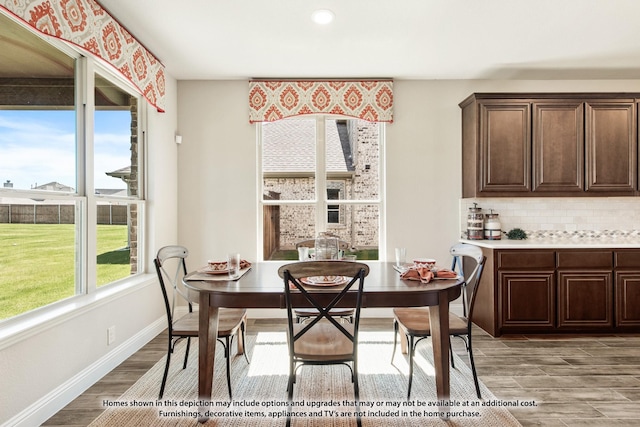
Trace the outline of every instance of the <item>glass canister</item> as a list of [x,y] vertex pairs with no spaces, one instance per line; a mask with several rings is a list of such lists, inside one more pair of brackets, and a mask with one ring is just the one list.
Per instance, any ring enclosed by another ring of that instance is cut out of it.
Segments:
[[467,220],[467,235],[469,240],[482,240],[484,237],[484,216],[482,212],[482,208],[478,207],[476,202],[469,209]]
[[315,240],[315,260],[323,260],[336,259],[338,258],[339,248],[338,237],[326,232],[321,232]]
[[486,214],[484,225],[484,238],[488,240],[500,240],[502,232],[501,231],[501,223],[499,219],[499,214],[493,212],[493,210],[490,210],[490,213]]

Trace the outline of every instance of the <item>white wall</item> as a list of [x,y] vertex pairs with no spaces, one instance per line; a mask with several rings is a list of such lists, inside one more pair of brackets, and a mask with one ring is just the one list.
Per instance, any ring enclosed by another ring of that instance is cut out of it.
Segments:
[[[147,215],[150,227],[145,237],[149,251],[145,259],[148,276],[137,286],[119,294],[99,297],[85,296],[75,298],[78,307],[70,313],[54,317],[43,325],[29,329],[0,341],[0,425],[18,425],[31,426],[40,424],[166,327],[163,304],[152,262],[157,247],[177,242],[177,147],[173,140],[177,124],[176,102],[177,88],[176,81],[168,78],[167,85],[166,113],[158,113],[150,107],[148,115],[149,133],[147,137],[148,177],[148,196]],[[106,342],[106,329],[116,325],[116,342],[109,347]]]
[[[458,104],[473,92],[623,92],[640,91],[640,80],[628,81],[545,81],[474,80],[470,81],[400,81],[394,83],[394,123],[386,126],[386,201],[387,247],[382,249],[381,256],[393,259],[394,246],[407,247],[407,257],[434,257],[445,265],[449,263],[448,247],[459,238],[460,225],[461,169],[461,112]],[[178,86],[179,127],[184,141],[179,150],[179,235],[181,243],[190,247],[190,268],[200,267],[210,258],[224,258],[228,250],[236,250],[249,260],[257,259],[257,222],[256,135],[254,127],[248,123],[248,83],[244,81],[179,81]]]

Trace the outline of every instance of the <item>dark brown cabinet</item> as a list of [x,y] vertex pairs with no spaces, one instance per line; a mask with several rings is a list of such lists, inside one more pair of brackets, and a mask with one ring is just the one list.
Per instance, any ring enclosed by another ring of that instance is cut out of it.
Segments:
[[501,304],[500,309],[501,331],[506,332],[523,328],[534,328],[538,330],[552,330],[555,326],[554,322],[555,316],[555,285],[554,272],[518,271],[501,271],[497,274],[500,286]]
[[613,327],[613,253],[609,250],[566,250],[556,252],[557,262],[558,291],[557,298],[558,306],[557,329],[577,330],[582,329],[609,328]]
[[592,196],[637,195],[638,183],[637,134],[637,116],[636,97],[631,94],[557,94],[473,94],[459,105],[462,109],[463,169],[463,197],[542,196]]
[[622,192],[633,193],[637,187],[637,134],[635,102],[631,99],[625,100],[612,100],[590,101],[585,103],[586,121],[586,168],[587,172],[586,191],[591,192],[617,193]]
[[527,192],[531,190],[530,175],[531,134],[530,129],[530,106],[529,102],[487,101],[479,105],[480,111],[480,170],[481,174],[479,192]]
[[580,249],[494,249],[482,248],[487,260],[476,302],[476,308],[474,322],[493,336],[509,333],[561,333],[640,332],[640,250]]
[[633,250],[621,250],[614,252],[615,284],[615,323],[617,327],[621,329],[633,328],[637,331],[640,326],[640,250]]
[[584,149],[584,104],[579,101],[550,100],[546,102],[533,102],[533,192],[564,192],[571,193],[584,191]]

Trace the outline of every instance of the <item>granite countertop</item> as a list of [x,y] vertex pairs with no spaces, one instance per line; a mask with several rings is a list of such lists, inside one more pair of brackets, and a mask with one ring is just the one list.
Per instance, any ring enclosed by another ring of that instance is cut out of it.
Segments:
[[640,236],[636,235],[623,236],[613,235],[597,235],[592,237],[586,236],[581,237],[575,236],[566,237],[556,236],[547,236],[533,237],[523,240],[510,240],[503,236],[502,240],[476,240],[460,239],[461,242],[483,247],[494,249],[547,249],[580,248],[588,249],[593,248],[640,248]]

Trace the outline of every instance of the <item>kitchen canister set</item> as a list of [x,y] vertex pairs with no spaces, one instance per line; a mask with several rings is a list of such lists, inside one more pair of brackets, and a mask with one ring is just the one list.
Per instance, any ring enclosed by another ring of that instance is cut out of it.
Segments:
[[467,236],[468,240],[500,240],[502,232],[499,214],[493,212],[493,209],[486,215],[482,213],[482,208],[478,207],[475,202],[471,208],[470,206],[467,218]]

